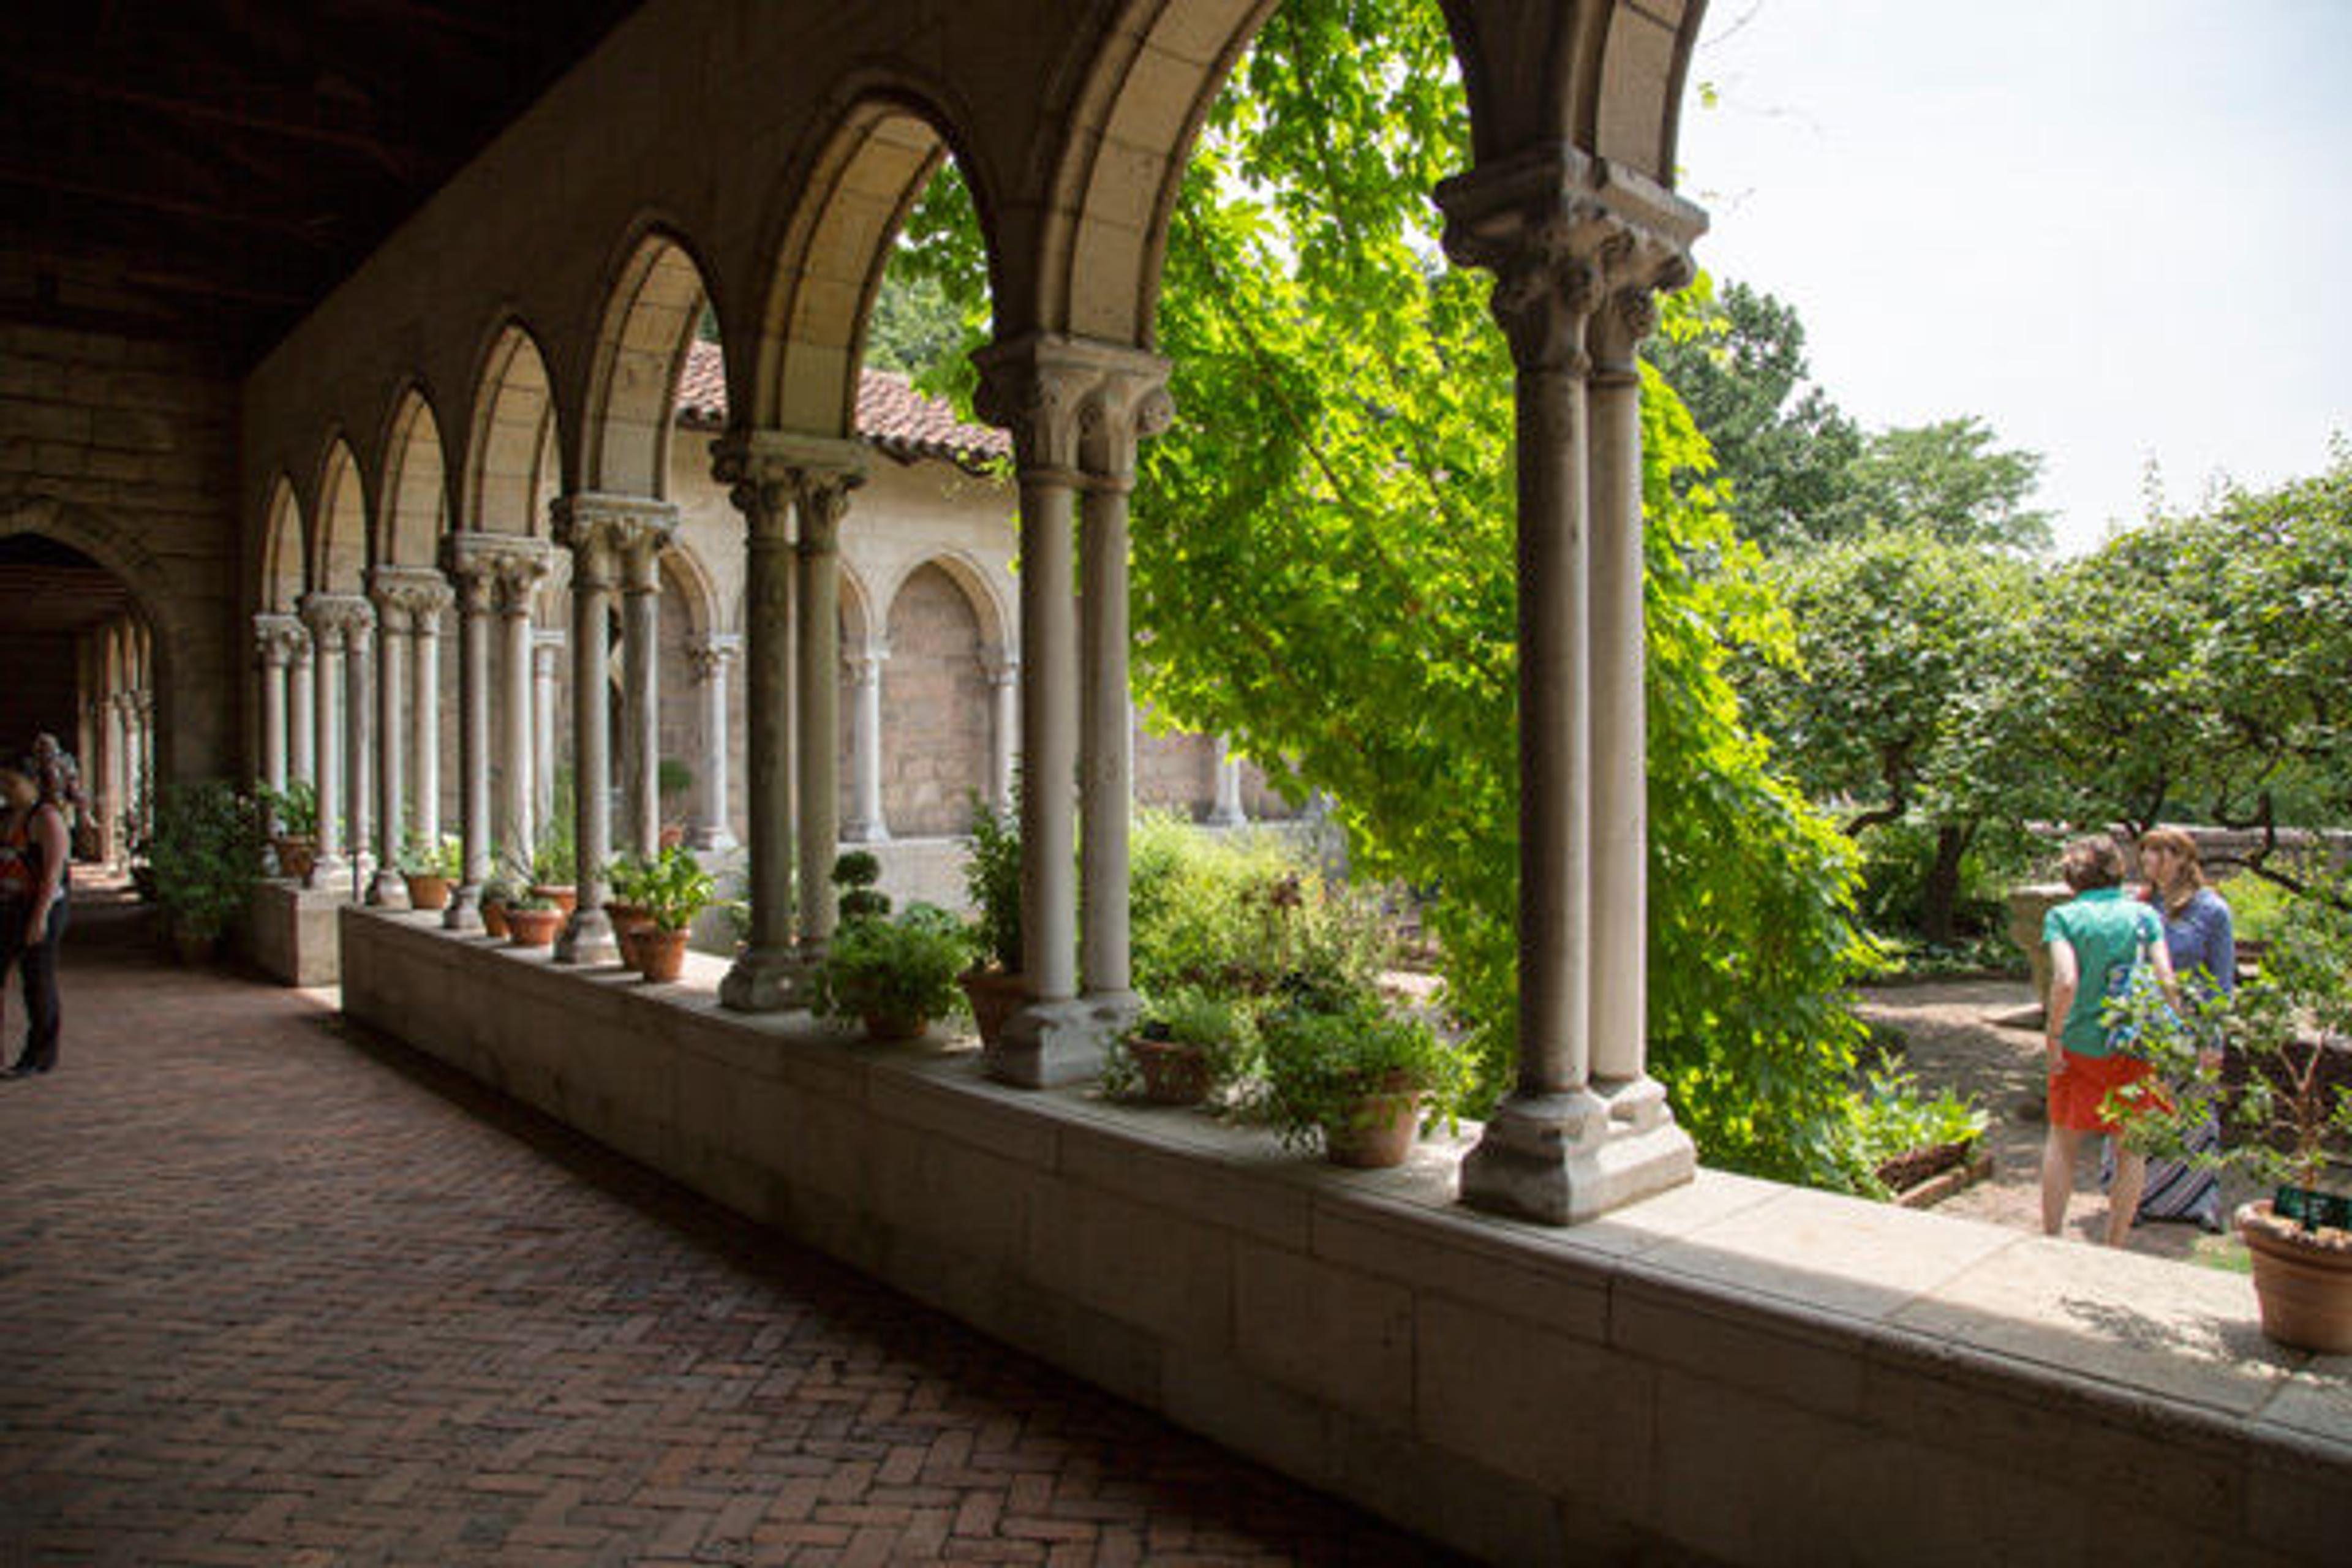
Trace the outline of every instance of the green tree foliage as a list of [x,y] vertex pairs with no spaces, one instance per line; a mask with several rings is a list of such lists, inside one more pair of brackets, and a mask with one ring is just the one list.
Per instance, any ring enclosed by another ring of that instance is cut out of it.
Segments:
[[2053,544],[2049,514],[2027,505],[2037,485],[2043,459],[2036,453],[1994,447],[1994,433],[1980,418],[1964,416],[1918,426],[1894,427],[1870,435],[1848,472],[1853,491],[1844,501],[1845,516],[1886,528],[1923,532],[1955,545],[1984,545],[2032,555],[2046,552]]
[[1875,531],[1775,560],[1770,573],[1795,627],[1795,659],[1748,665],[1743,681],[1759,718],[1811,796],[1845,803],[1849,836],[1904,824],[1919,831],[1882,837],[1907,856],[1924,851],[1926,862],[1894,879],[1916,900],[1900,913],[1930,943],[1954,940],[1962,868],[1984,812],[1976,789],[1982,711],[2004,689],[2033,579],[2030,569],[2006,553],[1920,531]]
[[1649,356],[1685,402],[1714,453],[1717,468],[1702,480],[1695,472],[1685,482],[1707,482],[1736,520],[1743,536],[1776,552],[1820,540],[1847,523],[1853,488],[1850,469],[1864,449],[1861,430],[1808,377],[1803,327],[1792,305],[1734,280],[1710,298],[1702,285],[1700,331],[1654,344]]
[[2300,881],[2267,835],[2283,826],[2352,823],[2352,455],[2339,447],[2326,473],[2260,492],[2232,492],[2204,514],[2160,518],[2053,572],[2022,632],[2023,657],[1999,701],[1984,714],[1984,787],[2003,790],[2016,810],[2089,822],[2119,820],[2137,829],[2168,819],[2197,819],[2266,830],[2257,868],[2281,880]]

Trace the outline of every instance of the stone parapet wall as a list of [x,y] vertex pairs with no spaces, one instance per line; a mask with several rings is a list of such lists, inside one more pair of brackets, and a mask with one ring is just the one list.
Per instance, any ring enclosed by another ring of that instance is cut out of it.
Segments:
[[819,1030],[805,1016],[729,1015],[710,996],[722,964],[696,956],[682,986],[648,987],[609,969],[576,973],[406,916],[343,912],[345,1011],[711,1196],[1177,1422],[1486,1561],[1957,1562],[2115,1560],[2246,1563],[2344,1562],[2352,1552],[2352,1366],[2277,1351],[2260,1338],[2243,1279],[1719,1173],[1586,1226],[1552,1230],[1477,1215],[1451,1202],[1461,1140],[1427,1142],[1402,1171],[1345,1173],[1282,1152],[1264,1131],[1105,1103],[1086,1090],[1018,1091],[982,1079],[967,1041],[877,1049]]

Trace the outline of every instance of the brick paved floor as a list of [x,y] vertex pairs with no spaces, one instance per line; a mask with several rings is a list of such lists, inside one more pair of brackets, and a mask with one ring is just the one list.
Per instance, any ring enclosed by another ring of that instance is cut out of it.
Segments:
[[[68,941],[64,1059],[47,1079],[0,1084],[0,1564],[710,1563],[1434,1562],[1435,1550],[1230,1456],[728,1215],[405,1052],[352,1034],[313,996],[154,962],[123,910],[91,899]],[[10,999],[9,1053],[20,1047],[22,1003]]]

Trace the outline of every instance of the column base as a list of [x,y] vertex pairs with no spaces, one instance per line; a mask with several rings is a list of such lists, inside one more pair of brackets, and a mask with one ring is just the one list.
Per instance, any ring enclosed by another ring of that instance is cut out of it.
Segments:
[[1019,1087],[1043,1089],[1099,1077],[1108,1043],[1131,1026],[1140,1009],[1139,1000],[1130,992],[1092,994],[1074,999],[1027,1002],[1006,1024],[994,1045],[982,1049],[982,1068],[990,1078]]
[[442,925],[445,930],[462,932],[480,932],[483,929],[479,903],[481,889],[478,885],[461,884],[452,889],[449,900],[443,911]]
[[351,862],[340,855],[320,851],[302,884],[306,889],[333,891],[349,886],[352,869]]
[[1663,1094],[1649,1095],[1657,1086],[1641,1079],[1627,1087],[1622,1108],[1590,1089],[1548,1096],[1512,1095],[1498,1107],[1481,1141],[1462,1163],[1459,1198],[1465,1205],[1542,1224],[1575,1225],[1692,1180],[1696,1165],[1695,1144],[1667,1114]]
[[739,839],[723,825],[698,824],[689,826],[685,838],[688,847],[701,851],[723,852],[739,847]]
[[892,837],[886,826],[880,823],[854,820],[844,825],[840,830],[839,840],[845,844],[879,844],[890,842]]
[[1212,809],[1202,820],[1202,825],[1209,827],[1230,828],[1247,826],[1249,820],[1244,811],[1238,807]]
[[810,989],[818,961],[793,945],[746,948],[737,958],[719,985],[719,1004],[730,1010],[756,1013],[806,1010]]
[[576,908],[554,945],[553,961],[560,963],[588,965],[619,963],[619,951],[608,917],[602,908],[583,907]]
[[409,908],[405,878],[395,870],[386,868],[378,870],[368,886],[365,900],[369,905],[390,910],[404,910]]

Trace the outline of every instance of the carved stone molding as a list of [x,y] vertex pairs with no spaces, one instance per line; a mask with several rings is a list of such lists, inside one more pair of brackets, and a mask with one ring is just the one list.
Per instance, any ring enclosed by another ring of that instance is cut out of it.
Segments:
[[274,670],[285,668],[310,651],[310,635],[300,619],[295,615],[263,613],[254,616],[256,645],[263,662]]
[[1120,488],[1130,482],[1139,442],[1168,428],[1175,410],[1166,385],[1170,365],[1162,357],[1130,346],[1048,333],[1034,333],[983,350],[974,357],[982,377],[978,409],[983,418],[1011,432],[1024,475],[1060,475],[1094,485]]
[[712,634],[688,647],[687,658],[697,685],[704,684],[722,675],[740,656],[741,637],[735,634]]
[[312,593],[304,595],[299,605],[299,615],[317,645],[329,647],[364,647],[374,622],[374,608],[368,599],[359,595]]
[[729,489],[730,501],[744,518],[752,542],[788,539],[794,510],[832,508],[830,515],[836,521],[847,493],[864,482],[870,450],[865,443],[773,430],[732,430],[711,443],[713,479]]

